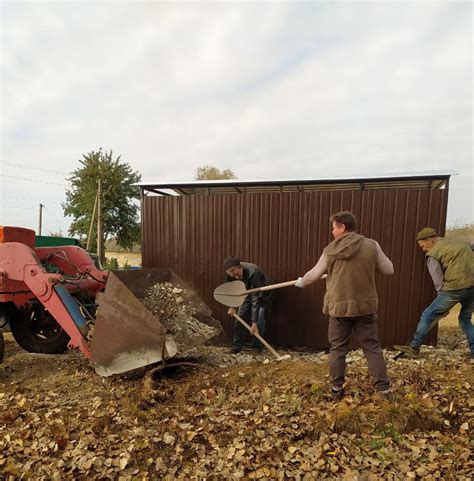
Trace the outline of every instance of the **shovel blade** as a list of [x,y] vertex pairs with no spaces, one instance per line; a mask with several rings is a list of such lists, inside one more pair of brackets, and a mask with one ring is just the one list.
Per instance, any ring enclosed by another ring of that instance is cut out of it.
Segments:
[[226,306],[231,307],[238,307],[244,302],[245,296],[235,296],[217,293],[214,293],[214,299],[220,303]]
[[175,343],[171,338],[166,336],[166,330],[160,322],[158,317],[151,313],[130,290],[114,273],[110,272],[104,293],[98,299],[99,307],[97,313],[93,336],[91,342],[91,355],[95,370],[99,375],[104,376],[121,373],[135,369],[170,358],[177,353],[177,348]]
[[246,296],[246,286],[242,281],[236,280],[237,281],[228,282],[221,285],[215,288],[213,295],[214,299],[220,303],[229,307],[237,307],[241,305],[244,301]]

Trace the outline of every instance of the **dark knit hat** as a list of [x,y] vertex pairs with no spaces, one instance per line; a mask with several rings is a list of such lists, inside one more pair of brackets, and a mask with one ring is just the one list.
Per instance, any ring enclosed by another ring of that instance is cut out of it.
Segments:
[[417,241],[421,240],[430,239],[428,238],[438,237],[438,236],[437,232],[432,228],[430,227],[426,227],[421,230],[421,231],[417,233],[416,238]]
[[240,264],[240,260],[239,257],[235,256],[228,256],[224,261],[223,268],[224,266],[224,271],[226,271],[232,267],[241,265]]

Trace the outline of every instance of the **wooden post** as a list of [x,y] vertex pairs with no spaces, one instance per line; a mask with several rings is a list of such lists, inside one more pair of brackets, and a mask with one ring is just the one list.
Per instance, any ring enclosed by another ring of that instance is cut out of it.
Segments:
[[39,220],[38,235],[42,235],[42,210],[44,206],[44,205],[40,203],[39,206]]
[[86,251],[89,251],[90,246],[92,237],[92,232],[96,213],[98,200],[98,193],[96,193],[95,199],[92,216],[90,223],[90,226],[87,241],[86,247]]
[[97,254],[102,265],[104,261],[103,254],[103,245],[102,222],[102,196],[101,185],[101,181],[99,178],[98,182],[97,203]]

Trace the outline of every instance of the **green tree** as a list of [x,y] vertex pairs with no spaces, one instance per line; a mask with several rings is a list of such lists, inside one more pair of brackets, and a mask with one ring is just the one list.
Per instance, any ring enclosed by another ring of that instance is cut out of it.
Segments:
[[[80,162],[81,167],[74,171],[69,178],[71,186],[66,192],[66,202],[62,204],[64,214],[74,218],[69,229],[69,233],[83,238],[88,235],[91,223],[98,186],[98,180],[101,180],[102,199],[101,203],[103,240],[103,246],[107,239],[113,236],[119,245],[126,249],[131,248],[133,244],[139,242],[140,236],[139,211],[139,191],[133,184],[139,182],[141,177],[137,172],[133,172],[129,164],[122,162],[120,156],[114,159],[112,151],[107,152],[101,149],[85,154]],[[94,220],[91,244],[91,251],[97,250],[97,213]],[[103,252],[101,256],[103,260]]]
[[211,180],[232,179],[236,179],[237,177],[230,168],[220,170],[213,166],[205,165],[196,169],[195,180]]

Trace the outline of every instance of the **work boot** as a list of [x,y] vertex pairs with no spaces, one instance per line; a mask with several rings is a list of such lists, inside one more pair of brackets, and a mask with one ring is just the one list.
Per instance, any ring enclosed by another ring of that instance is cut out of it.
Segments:
[[333,386],[331,389],[331,394],[334,401],[340,401],[344,396],[345,392],[343,387],[336,389]]
[[242,350],[242,348],[238,346],[233,346],[230,350],[231,353],[234,354],[239,354]]
[[394,345],[393,347],[394,349],[399,351],[404,352],[407,357],[416,359],[420,357],[420,351],[419,349],[415,349],[410,345]]

